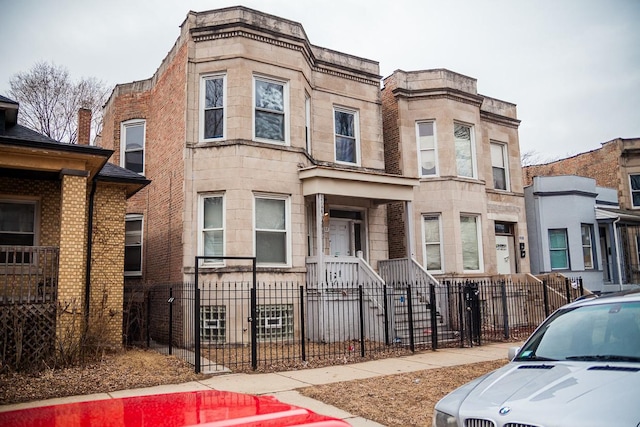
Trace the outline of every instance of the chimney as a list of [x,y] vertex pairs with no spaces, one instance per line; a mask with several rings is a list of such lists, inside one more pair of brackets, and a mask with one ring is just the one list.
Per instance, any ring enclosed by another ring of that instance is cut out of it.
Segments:
[[91,120],[92,114],[90,109],[84,108],[80,108],[78,112],[78,129],[77,144],[82,145],[90,145],[91,124]]

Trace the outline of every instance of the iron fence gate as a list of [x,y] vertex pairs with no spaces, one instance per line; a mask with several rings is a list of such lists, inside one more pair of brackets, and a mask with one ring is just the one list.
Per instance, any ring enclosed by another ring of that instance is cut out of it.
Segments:
[[554,309],[584,294],[580,279],[565,279],[532,284],[503,281],[450,281],[440,285],[413,283],[391,287],[368,284],[360,285],[348,283],[312,286],[306,283],[204,282],[154,286],[147,292],[148,310],[148,343],[191,362],[197,372],[245,371],[278,371],[356,362],[371,359],[409,354],[417,350],[480,345],[490,341],[519,341],[525,339]]

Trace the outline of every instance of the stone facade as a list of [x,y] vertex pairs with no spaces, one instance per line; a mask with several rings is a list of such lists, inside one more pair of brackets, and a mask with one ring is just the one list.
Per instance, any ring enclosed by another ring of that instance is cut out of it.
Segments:
[[[414,257],[426,266],[425,241],[422,221],[425,216],[438,218],[441,259],[441,267],[433,272],[437,276],[444,277],[494,275],[498,273],[495,224],[500,222],[511,230],[505,233],[509,247],[509,257],[514,259],[509,268],[511,274],[529,272],[529,261],[526,252],[521,257],[519,244],[528,245],[518,138],[518,121],[515,105],[477,94],[476,80],[444,69],[411,72],[397,71],[385,79],[382,93],[385,148],[387,171],[420,178],[420,185],[415,189],[411,217],[414,246],[411,250]],[[460,219],[461,215],[475,216],[480,222],[479,232],[481,236],[480,263],[477,269],[469,270],[463,265],[463,248]],[[389,248],[392,257],[402,257],[405,253],[407,223],[403,223],[403,205],[395,205],[389,211]],[[471,167],[469,176],[462,176],[457,169],[460,161],[456,147],[454,128],[458,122],[471,130]],[[427,173],[422,170],[420,148],[418,128],[421,123],[426,123],[433,129],[429,149],[432,153],[431,170]],[[504,151],[506,188],[494,188],[491,148],[492,142]]]

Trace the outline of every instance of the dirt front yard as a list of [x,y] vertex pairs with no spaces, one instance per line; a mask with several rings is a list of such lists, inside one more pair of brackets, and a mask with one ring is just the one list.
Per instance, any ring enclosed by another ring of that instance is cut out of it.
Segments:
[[[458,386],[480,375],[504,365],[508,361],[504,360],[420,371],[361,380],[310,387],[299,390],[302,394],[387,426],[430,426],[433,406],[444,395]],[[107,355],[99,362],[82,367],[46,371],[37,375],[29,375],[12,373],[0,375],[0,405],[68,396],[100,393],[165,384],[174,384],[203,379],[208,376],[194,373],[192,367],[176,357],[163,355],[149,350],[131,349],[117,354]]]

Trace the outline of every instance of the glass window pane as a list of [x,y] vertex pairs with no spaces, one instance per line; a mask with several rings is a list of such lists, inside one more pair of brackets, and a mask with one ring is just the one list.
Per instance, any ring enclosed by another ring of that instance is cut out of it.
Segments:
[[565,250],[554,250],[550,252],[551,269],[568,269],[568,264]]
[[125,127],[126,135],[126,150],[142,149],[144,140],[144,124],[137,124],[135,125],[128,125]]
[[435,153],[434,149],[429,151],[421,151],[421,175],[435,175]]
[[337,135],[345,136],[355,138],[354,114],[352,113],[340,111],[335,111],[335,131]]
[[258,263],[286,263],[287,258],[286,249],[286,233],[278,232],[272,232],[256,231],[256,258]]
[[504,167],[504,156],[503,145],[499,144],[491,144],[491,151],[492,165],[495,167]]
[[493,175],[494,187],[495,189],[506,190],[506,183],[505,170],[501,168],[495,167],[493,169]]
[[284,86],[281,84],[270,82],[255,80],[256,89],[255,96],[255,103],[257,108],[275,111],[284,112]]
[[256,228],[263,230],[285,230],[285,200],[257,198],[255,199],[256,206]]
[[564,249],[567,247],[566,242],[566,233],[562,230],[549,230],[550,246],[551,249]]
[[631,185],[632,190],[640,190],[640,175],[630,175],[630,179]]
[[203,226],[205,229],[218,228],[222,228],[223,224],[222,223],[223,212],[222,209],[222,197],[208,197],[204,199],[204,221]]
[[429,218],[425,217],[424,222],[424,226],[425,240],[427,243],[436,242],[440,242],[439,229],[439,222],[437,218]]
[[143,172],[143,151],[133,151],[125,153],[125,168],[134,172],[141,173]]
[[257,138],[272,139],[270,140],[284,141],[284,115],[271,113],[262,111],[255,111],[255,130]]
[[474,217],[461,217],[461,235],[462,241],[463,263],[463,268],[466,270],[479,270],[480,266],[479,261],[479,251],[476,218]]
[[223,256],[223,230],[218,230],[216,231],[204,231],[204,256]]
[[471,138],[471,127],[455,124],[454,130],[455,138],[456,163],[457,167],[457,173],[459,176],[472,177],[473,175],[472,157]]
[[427,270],[441,270],[441,262],[440,245],[427,245],[426,247],[427,267],[426,265]]
[[34,231],[35,211],[35,204],[31,203],[0,203],[0,231],[23,232],[31,233]]
[[125,271],[132,272],[137,272],[141,270],[141,250],[142,250],[141,246],[126,246],[125,249]]
[[223,109],[212,109],[210,110],[205,110],[204,114],[205,126],[204,133],[204,137],[208,139],[211,138],[221,138],[223,135],[223,116],[224,114]]
[[223,78],[219,78],[215,79],[207,79],[205,82],[205,108],[223,107]]
[[[418,132],[420,140],[427,142],[427,147],[424,148],[433,148],[433,143],[429,144],[428,140],[429,141],[433,142],[434,139],[433,122],[425,122],[421,123],[418,123]],[[421,148],[423,148],[422,144],[421,143]]]
[[355,139],[336,136],[336,160],[339,161],[352,163],[356,163],[356,143]]

